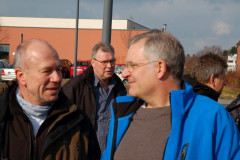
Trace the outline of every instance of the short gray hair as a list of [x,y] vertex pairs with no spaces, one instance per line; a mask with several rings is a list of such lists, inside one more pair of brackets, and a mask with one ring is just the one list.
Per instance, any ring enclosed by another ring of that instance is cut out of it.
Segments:
[[144,55],[149,61],[164,60],[167,66],[167,72],[171,74],[173,78],[179,81],[183,78],[182,77],[184,69],[185,57],[184,53],[184,49],[179,40],[172,35],[171,33],[167,32],[163,32],[157,29],[153,29],[148,32],[137,35],[130,40],[129,43],[129,47],[140,40],[145,39],[145,46],[144,44],[145,55]]
[[227,63],[225,59],[220,56],[216,54],[214,54],[210,52],[202,56],[197,59],[196,60],[193,67],[193,71],[191,75],[194,78],[199,82],[202,83],[206,83],[210,79],[211,75],[218,77],[226,71],[227,67]]
[[99,49],[100,49],[104,52],[111,52],[113,55],[114,57],[115,51],[112,45],[108,43],[102,42],[100,42],[96,44],[92,49],[92,58],[96,58],[96,54]]

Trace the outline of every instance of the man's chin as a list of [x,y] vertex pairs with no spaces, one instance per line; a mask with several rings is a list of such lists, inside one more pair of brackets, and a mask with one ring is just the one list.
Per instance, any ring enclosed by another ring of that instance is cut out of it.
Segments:
[[129,88],[128,93],[130,96],[136,97],[136,94],[133,89]]
[[58,94],[54,95],[51,95],[47,96],[45,100],[47,101],[45,102],[52,103],[54,102],[57,101],[58,97]]
[[106,80],[107,79],[110,79],[113,75],[114,74],[109,74],[111,73],[105,75]]

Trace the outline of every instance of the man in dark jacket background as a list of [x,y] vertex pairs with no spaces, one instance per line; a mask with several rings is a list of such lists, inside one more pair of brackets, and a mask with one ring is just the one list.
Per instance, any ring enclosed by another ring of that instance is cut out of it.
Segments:
[[118,76],[114,74],[115,66],[116,61],[114,48],[109,44],[102,42],[100,42],[93,47],[92,52],[92,56],[91,65],[83,74],[79,75],[74,78],[70,80],[63,86],[63,90],[66,96],[75,104],[87,114],[93,125],[96,132],[101,151],[103,152],[105,148],[108,130],[109,123],[111,114],[110,107],[113,101],[116,96],[124,95],[127,93],[126,89]]
[[[227,63],[223,58],[218,55],[210,53],[206,53],[208,54],[203,55],[196,60],[191,75],[184,75],[183,78],[186,82],[192,85],[194,92],[208,97],[216,101],[218,101],[218,99],[226,82],[225,79],[225,74],[227,67]],[[231,114],[237,125],[239,130],[240,130],[240,95],[238,95],[236,99],[231,102],[226,108],[229,113]]]
[[223,58],[216,54],[210,53],[206,53],[208,54],[203,55],[196,60],[193,67],[193,72],[192,70],[191,76],[187,75],[183,76],[183,79],[188,83],[192,85],[195,93],[197,93],[201,95],[204,95],[216,101],[218,101],[218,99],[221,94],[222,90],[226,83],[225,79],[225,75],[227,67],[227,63],[226,62]]
[[235,99],[226,107],[227,111],[231,114],[236,123],[237,127],[238,125],[239,132],[240,130],[240,94],[239,94],[236,99]]
[[50,44],[42,40],[34,39],[23,42],[17,47],[15,58],[15,70],[17,81],[4,90],[0,97],[0,101],[1,105],[0,110],[0,146],[1,150],[0,155],[1,159],[6,159],[17,160],[21,159],[28,160],[33,160],[53,159],[57,160],[84,159],[90,159],[94,160],[100,158],[100,151],[95,133],[89,120],[74,104],[70,102],[64,94],[60,92],[62,79],[61,70],[61,66],[57,52]]

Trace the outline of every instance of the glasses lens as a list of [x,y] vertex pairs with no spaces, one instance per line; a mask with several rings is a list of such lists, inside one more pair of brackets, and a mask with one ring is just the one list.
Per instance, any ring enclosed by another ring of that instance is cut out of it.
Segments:
[[132,67],[130,63],[128,63],[126,64],[124,70],[126,67],[128,71],[132,71]]
[[107,65],[109,61],[102,61],[102,64],[106,66]]
[[116,60],[116,59],[111,60],[107,61],[100,61],[96,59],[93,59],[101,63],[106,66],[107,66],[109,62],[111,65],[115,64]]

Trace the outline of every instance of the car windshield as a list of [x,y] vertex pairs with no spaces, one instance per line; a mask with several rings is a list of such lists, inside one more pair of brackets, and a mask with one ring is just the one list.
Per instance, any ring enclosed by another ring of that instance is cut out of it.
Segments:
[[9,68],[9,66],[7,62],[1,61],[0,62],[0,68]]

